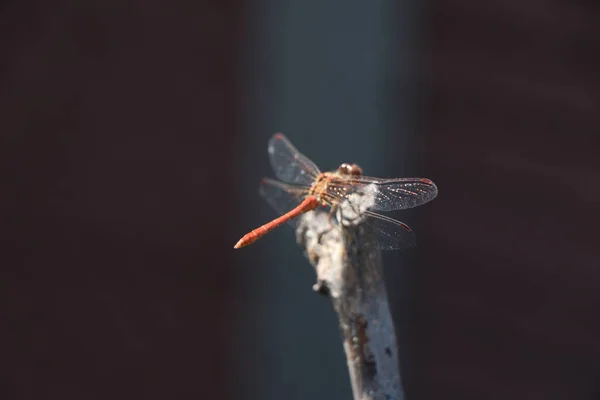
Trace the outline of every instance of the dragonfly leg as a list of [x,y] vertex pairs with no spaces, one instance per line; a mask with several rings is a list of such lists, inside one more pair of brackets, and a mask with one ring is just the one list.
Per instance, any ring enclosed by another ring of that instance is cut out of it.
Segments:
[[337,209],[337,207],[338,206],[332,205],[330,211],[328,215],[328,221],[329,225],[327,229],[318,233],[318,242],[321,243],[322,236],[328,233],[333,229],[334,229],[334,225],[332,221],[333,216]]
[[333,226],[332,219],[334,215],[334,214],[337,210],[338,206],[336,205],[332,205],[328,216],[329,228],[330,230],[334,228]]

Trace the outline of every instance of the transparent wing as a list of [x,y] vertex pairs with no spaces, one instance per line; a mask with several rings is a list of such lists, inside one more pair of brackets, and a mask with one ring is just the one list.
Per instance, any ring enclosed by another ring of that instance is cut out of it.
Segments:
[[343,225],[354,224],[361,224],[371,231],[377,248],[384,250],[403,250],[412,247],[416,245],[415,237],[411,229],[405,224],[392,218],[369,211],[370,203],[369,197],[359,193],[355,193],[350,195],[344,200],[340,202],[336,199],[331,198],[331,195],[327,195],[330,204],[339,204],[338,210],[341,215],[341,222]]
[[[307,187],[289,185],[278,181],[267,178],[263,178],[259,187],[259,193],[269,204],[273,208],[281,215],[282,215],[298,206],[304,199],[308,192],[309,188]],[[289,221],[293,226],[297,226],[298,218],[294,218]]]
[[281,180],[288,183],[302,185],[311,185],[320,173],[319,168],[309,159],[298,151],[283,134],[277,132],[270,140],[268,146],[268,151],[272,167],[277,177]]
[[374,237],[378,249],[385,250],[404,250],[416,246],[416,240],[412,231],[408,225],[394,219],[365,210],[364,215],[368,217],[362,222],[369,227]]
[[[426,203],[432,200],[436,197],[438,191],[436,186],[431,180],[424,178],[408,178],[382,179],[370,177],[358,177],[348,179],[343,181],[330,184],[330,190],[339,193],[343,193],[346,197],[356,193],[368,194],[372,197],[372,201],[368,208],[371,210],[384,211],[400,210],[415,207]],[[339,186],[344,186],[343,190]]]

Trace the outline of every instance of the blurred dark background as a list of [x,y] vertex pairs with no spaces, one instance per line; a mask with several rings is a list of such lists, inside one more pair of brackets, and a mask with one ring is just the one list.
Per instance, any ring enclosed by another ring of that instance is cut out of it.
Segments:
[[4,1],[0,2],[0,30],[1,296],[0,398],[7,399],[165,399],[309,399],[352,398],[336,319],[328,300],[311,292],[315,274],[295,243],[292,229],[285,227],[249,247],[234,252],[231,247],[244,233],[276,216],[256,192],[261,176],[271,176],[265,145],[273,132],[282,131],[323,169],[334,169],[342,162],[356,162],[374,176],[427,176],[436,182],[441,193],[431,204],[392,216],[411,224],[420,244],[413,252],[384,254],[386,280],[397,326],[406,399],[600,399],[600,258],[596,243],[600,184],[596,137],[600,132],[599,5],[591,1],[524,0],[518,1],[475,0],[277,1]]

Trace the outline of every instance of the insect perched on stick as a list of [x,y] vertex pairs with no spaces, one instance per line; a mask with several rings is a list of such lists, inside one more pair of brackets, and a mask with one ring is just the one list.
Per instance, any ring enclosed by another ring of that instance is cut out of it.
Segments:
[[401,249],[414,246],[415,240],[412,231],[406,224],[372,211],[388,211],[412,208],[428,202],[437,196],[437,187],[431,180],[424,178],[403,178],[385,179],[363,176],[361,168],[355,164],[342,164],[336,171],[323,172],[309,159],[298,151],[283,134],[277,133],[269,141],[268,151],[271,163],[276,175],[282,182],[266,178],[261,181],[260,193],[275,209],[283,215],[253,230],[241,238],[233,248],[237,249],[251,244],[275,228],[287,222],[295,223],[295,218],[320,206],[327,206],[331,208],[331,215],[337,213],[339,222],[359,220],[372,228],[378,248],[385,250]]

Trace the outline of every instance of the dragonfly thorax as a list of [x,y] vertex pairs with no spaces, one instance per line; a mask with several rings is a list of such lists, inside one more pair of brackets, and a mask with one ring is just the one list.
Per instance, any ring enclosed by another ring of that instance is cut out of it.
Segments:
[[349,187],[345,182],[351,179],[362,175],[362,170],[357,164],[342,164],[336,171],[320,173],[315,180],[309,191],[309,195],[316,197],[318,201],[324,205],[334,206],[336,202],[344,198],[348,191]]
[[316,197],[318,201],[324,204],[324,194],[327,193],[328,188],[328,184],[331,179],[331,173],[325,172],[327,173],[320,173],[311,186],[309,191],[309,195]]

